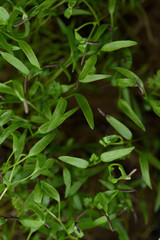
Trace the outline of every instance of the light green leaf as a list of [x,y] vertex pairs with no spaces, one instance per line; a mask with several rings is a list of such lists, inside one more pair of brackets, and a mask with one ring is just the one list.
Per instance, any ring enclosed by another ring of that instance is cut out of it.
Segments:
[[103,46],[101,49],[101,51],[110,52],[123,48],[129,47],[133,46],[137,44],[135,41],[125,40],[123,41],[116,41],[108,43],[104,45]]
[[40,183],[37,183],[34,189],[33,195],[34,197],[34,201],[37,203],[41,203],[42,202],[43,194],[43,193],[40,187]]
[[23,225],[23,226],[31,228],[35,228],[39,229],[44,223],[44,222],[36,220],[32,220],[27,218],[26,219],[22,219],[18,221]]
[[104,162],[110,162],[115,160],[118,159],[122,158],[126,156],[132,152],[134,148],[135,147],[128,147],[130,148],[125,148],[117,149],[112,151],[108,151],[101,154],[101,160]]
[[129,70],[124,68],[119,67],[115,67],[115,69],[129,79],[134,80],[136,80],[139,85],[141,86],[144,91],[145,91],[143,82],[142,81],[136,74]]
[[116,86],[123,87],[136,87],[136,83],[133,79],[123,78],[118,78],[120,79],[116,79],[115,82]]
[[61,119],[65,111],[67,106],[67,102],[66,99],[65,99],[61,97],[58,102],[51,118],[50,121],[49,121],[42,125],[41,126],[38,130],[38,132],[42,133],[46,133],[53,130],[58,126],[60,125],[61,121]]
[[41,69],[40,65],[36,56],[32,49],[28,43],[22,40],[19,40],[18,42],[20,47],[27,57],[31,64],[38,68],[39,69]]
[[94,127],[94,120],[92,111],[90,106],[88,102],[85,97],[80,94],[75,94],[75,97],[85,117],[91,129],[95,128]]
[[37,206],[39,205],[33,202],[32,201],[29,205],[29,208],[33,210],[38,216],[41,220],[42,221],[46,220],[45,219],[45,216],[43,212],[39,206]]
[[141,152],[139,152],[139,161],[142,174],[144,180],[147,185],[148,186],[152,189],[151,181],[150,179],[149,168],[147,156],[145,153]]
[[9,17],[9,15],[6,9],[0,6],[0,25],[6,25],[8,21]]
[[3,93],[11,95],[15,95],[15,94],[14,90],[10,87],[2,83],[0,83],[0,92]]
[[123,124],[119,121],[113,117],[109,115],[107,115],[106,118],[107,120],[114,129],[118,132],[125,138],[128,140],[131,140],[132,136],[132,134],[130,130]]
[[24,122],[17,122],[15,123],[14,123],[6,128],[1,132],[0,139],[0,144],[4,142],[15,130],[23,126],[24,124]]
[[13,116],[14,114],[12,110],[7,110],[7,111],[3,113],[0,117],[0,127],[7,123]]
[[24,93],[24,89],[21,83],[22,82],[20,82],[16,80],[12,80],[12,84],[16,95],[21,101],[24,101],[25,100]]
[[41,187],[44,192],[52,198],[58,202],[60,201],[60,197],[58,191],[52,186],[46,182],[44,181],[39,182],[41,183]]
[[12,54],[12,49],[11,45],[7,42],[6,38],[0,33],[0,44],[2,47],[4,49],[8,52]]
[[65,193],[65,198],[68,197],[70,191],[71,185],[71,175],[68,169],[66,168],[64,168],[63,171],[63,177],[66,188]]
[[69,156],[60,156],[59,159],[60,160],[68,164],[75,166],[79,168],[87,168],[88,166],[88,162],[85,160],[80,158]]
[[26,76],[28,76],[30,73],[29,69],[17,58],[10,54],[9,53],[1,52],[2,57],[9,63],[19,70],[21,72]]
[[89,73],[91,70],[95,65],[97,61],[97,56],[95,55],[90,56],[87,60],[86,60],[83,68],[79,76],[80,81],[81,80],[85,78]]
[[100,80],[111,77],[111,75],[105,74],[96,74],[92,75],[88,75],[83,79],[79,81],[82,83],[88,83]]
[[145,131],[145,128],[143,124],[136,114],[135,113],[131,108],[128,103],[124,100],[123,99],[119,99],[118,103],[120,108],[133,122],[144,131]]
[[38,154],[44,150],[48,144],[52,141],[55,136],[55,133],[49,133],[41,139],[31,148],[29,152],[29,156],[33,156]]

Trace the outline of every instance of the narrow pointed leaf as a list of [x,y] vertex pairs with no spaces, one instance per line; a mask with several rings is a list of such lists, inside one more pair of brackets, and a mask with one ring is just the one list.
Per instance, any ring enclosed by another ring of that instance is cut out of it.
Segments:
[[68,197],[70,191],[71,185],[71,175],[68,169],[66,168],[64,168],[63,171],[63,177],[66,188],[65,193],[65,198]]
[[15,95],[15,94],[14,90],[10,87],[2,83],[0,83],[0,92],[3,93],[11,95]]
[[26,76],[28,76],[30,73],[29,69],[17,58],[10,54],[9,53],[1,52],[2,57],[9,63],[12,65]]
[[7,111],[3,113],[0,117],[0,127],[7,123],[13,116],[14,114],[12,110],[7,110]]
[[39,69],[41,68],[37,58],[35,54],[32,49],[28,43],[22,40],[19,40],[18,42],[20,47],[27,57],[31,64],[38,68]]
[[134,147],[130,147],[128,148],[116,149],[116,150],[105,152],[101,154],[101,160],[104,162],[111,162],[117,159],[123,158],[124,157],[129,154],[133,151]]
[[85,97],[80,94],[75,94],[75,97],[85,117],[91,129],[95,128],[94,127],[94,120],[92,111],[90,106],[88,102]]
[[89,73],[91,70],[95,65],[97,61],[97,56],[95,55],[90,56],[88,59],[87,59],[81,72],[79,76],[80,80],[84,79]]
[[101,51],[110,52],[123,48],[129,47],[133,46],[137,44],[137,42],[128,40],[123,40],[125,41],[116,41],[108,43],[104,45],[103,46],[101,49]]
[[31,148],[29,152],[29,156],[33,156],[38,154],[44,150],[48,144],[52,141],[55,136],[55,133],[50,133],[48,134],[41,139]]
[[147,156],[145,153],[141,152],[139,152],[139,161],[142,174],[144,180],[148,187],[149,186],[152,190],[151,179],[150,181],[149,166]]
[[115,69],[129,79],[134,80],[135,82],[135,79],[138,83],[143,89],[145,91],[143,82],[142,81],[136,74],[129,70],[124,68],[119,67],[115,67]]
[[144,131],[145,131],[145,128],[143,124],[136,114],[135,113],[131,108],[128,103],[124,100],[123,99],[119,99],[118,103],[120,108],[133,122]]
[[83,79],[79,81],[82,83],[89,83],[100,80],[111,77],[111,75],[105,74],[96,74],[92,75],[88,75]]
[[107,115],[106,118],[107,120],[114,129],[118,132],[125,138],[128,140],[130,140],[132,138],[132,134],[130,130],[123,124],[119,121],[113,117],[109,115]]
[[49,184],[44,181],[39,182],[41,183],[41,187],[44,192],[52,198],[58,202],[60,201],[60,197],[58,192],[53,186]]
[[88,162],[85,160],[80,158],[69,156],[60,156],[59,159],[60,160],[66,163],[79,168],[87,168],[88,166]]
[[36,220],[32,220],[27,218],[25,219],[20,220],[20,222],[23,226],[31,228],[35,228],[39,229],[44,223],[44,222]]
[[65,99],[61,97],[58,102],[51,118],[49,121],[42,125],[41,126],[38,130],[38,132],[42,133],[46,133],[53,130],[61,124],[61,119],[65,111],[67,106],[67,102],[66,99]]
[[29,208],[33,210],[43,222],[45,220],[45,216],[43,212],[39,206],[37,205],[39,204],[37,204],[33,202],[29,204]]

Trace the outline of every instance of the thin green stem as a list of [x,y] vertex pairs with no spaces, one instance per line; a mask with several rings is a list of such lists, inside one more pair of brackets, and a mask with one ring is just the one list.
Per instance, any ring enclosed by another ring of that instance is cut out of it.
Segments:
[[98,23],[99,26],[99,21],[98,17],[96,13],[89,3],[85,0],[82,0],[88,7],[92,13]]

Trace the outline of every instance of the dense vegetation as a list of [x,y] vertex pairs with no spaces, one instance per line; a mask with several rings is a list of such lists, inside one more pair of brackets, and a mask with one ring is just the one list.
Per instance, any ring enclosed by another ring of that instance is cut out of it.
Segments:
[[[147,239],[150,233],[150,229],[143,234],[141,229],[131,233],[130,222],[135,221],[138,226],[143,222],[148,230],[149,217],[153,215],[153,209],[148,206],[147,197],[151,199],[155,212],[159,212],[160,204],[160,179],[159,175],[160,163],[157,157],[160,145],[157,133],[156,124],[150,127],[151,118],[158,119],[160,113],[159,88],[160,72],[151,77],[147,81],[143,81],[132,68],[132,58],[139,50],[139,46],[135,39],[128,39],[127,24],[122,16],[132,11],[139,11],[145,20],[148,37],[152,42],[152,36],[146,12],[143,7],[143,1],[89,0],[1,0],[0,5],[0,69],[1,73],[0,92],[0,142],[1,146],[0,183],[0,238],[4,240],[19,239],[55,239],[59,240],[70,239],[90,239],[89,235],[90,231],[102,226],[106,231],[103,237],[99,232],[99,239],[118,239],[122,240],[135,239]],[[141,69],[141,73],[145,72],[146,67],[145,62]],[[93,234],[91,239],[98,239]]]

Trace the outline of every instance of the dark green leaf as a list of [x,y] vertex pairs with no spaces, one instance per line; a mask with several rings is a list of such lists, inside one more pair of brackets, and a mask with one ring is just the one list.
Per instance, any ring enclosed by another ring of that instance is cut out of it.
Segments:
[[90,106],[88,102],[85,97],[80,94],[75,94],[75,97],[85,117],[91,129],[95,128],[94,127],[94,120],[92,111]]
[[119,99],[118,103],[120,108],[133,122],[144,131],[145,131],[145,128],[143,124],[136,114],[135,113],[131,108],[128,103],[124,100],[123,99]]
[[65,198],[68,197],[70,191],[71,185],[71,175],[68,169],[66,168],[64,168],[63,171],[63,177],[66,188],[65,193]]
[[139,152],[139,161],[142,174],[144,180],[147,185],[152,189],[151,181],[150,179],[149,168],[147,156],[145,153],[141,152]]

